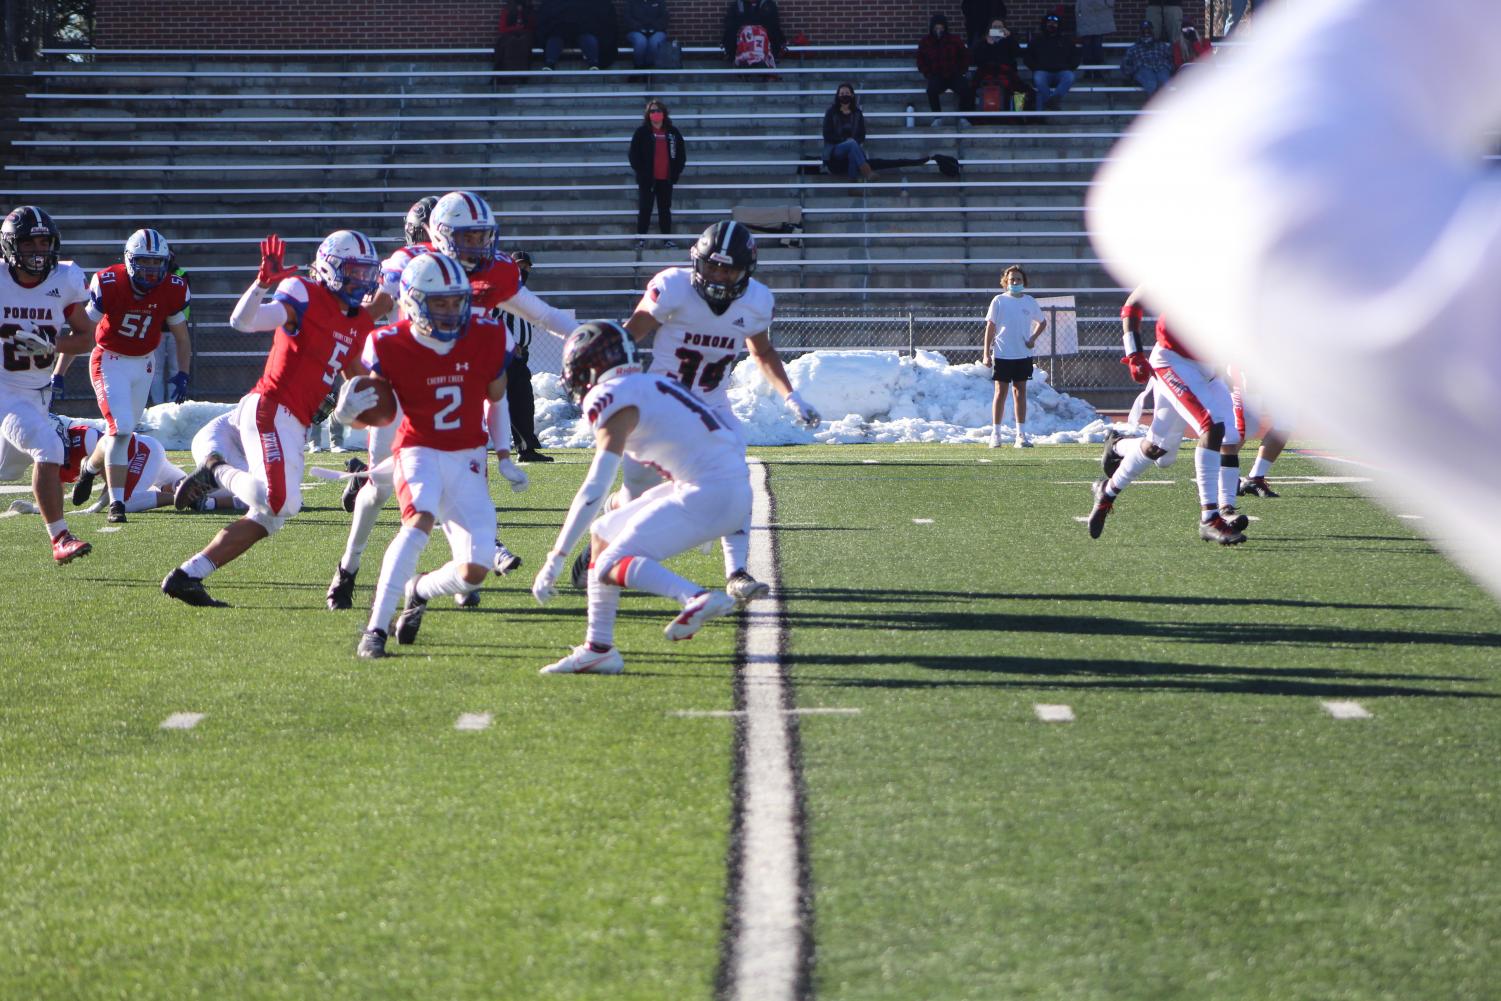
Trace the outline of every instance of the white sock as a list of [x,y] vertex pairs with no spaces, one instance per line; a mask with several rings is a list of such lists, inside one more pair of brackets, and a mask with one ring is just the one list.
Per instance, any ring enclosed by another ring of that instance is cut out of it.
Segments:
[[1220,488],[1220,453],[1216,450],[1197,446],[1195,450],[1195,477],[1200,506],[1212,505],[1217,507]]
[[1146,439],[1132,439],[1128,441],[1117,442],[1116,450],[1122,461],[1111,478],[1106,491],[1112,496],[1118,495],[1146,469],[1153,462],[1145,454]]
[[110,487],[108,491],[111,503],[117,502],[124,503],[125,499],[125,491],[124,487]]
[[1272,462],[1258,454],[1249,472],[1248,477],[1252,479],[1264,477],[1268,474],[1272,466]]
[[586,641],[597,650],[613,646],[613,633],[622,588],[618,586],[599,581],[594,574],[590,574],[587,589],[587,620]]
[[65,519],[59,519],[58,521],[46,523],[46,529],[49,539],[53,539],[63,532],[67,531],[67,524]]
[[357,493],[351,526],[341,564],[347,572],[353,573],[358,571],[364,551],[368,544],[369,537],[384,505],[393,491],[389,486],[383,489],[372,477]]
[[97,476],[104,470],[102,464],[96,464],[92,459],[92,455],[84,461],[82,465],[82,469],[87,472]]
[[1235,508],[1239,481],[1239,458],[1221,455],[1221,463],[1218,498],[1220,507]]
[[721,538],[724,559],[725,575],[727,579],[737,571],[744,571],[748,561],[749,539],[749,521],[741,530]]
[[204,553],[200,552],[180,565],[180,569],[190,577],[201,579],[205,578],[214,572],[218,568]]
[[414,574],[421,554],[428,542],[429,535],[412,526],[403,525],[385,552],[373,602],[371,616],[367,625],[368,629],[388,630],[398,602],[404,591],[406,584]]
[[468,584],[459,572],[458,564],[451,562],[434,572],[424,574],[417,583],[416,594],[427,601],[440,596],[466,593],[474,590],[480,585]]
[[625,565],[625,580],[626,586],[673,599],[680,604],[685,604],[693,597],[703,592],[703,588],[668,569],[657,562],[643,557],[629,557],[622,561]]

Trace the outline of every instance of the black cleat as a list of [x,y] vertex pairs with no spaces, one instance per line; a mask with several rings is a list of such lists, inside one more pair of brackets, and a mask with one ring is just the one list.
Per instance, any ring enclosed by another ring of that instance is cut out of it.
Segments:
[[362,659],[380,659],[388,656],[385,649],[387,634],[384,630],[370,629],[362,633],[356,648],[356,655]]
[[409,645],[415,642],[427,605],[427,600],[417,596],[417,585],[424,574],[418,574],[409,581],[405,589],[405,603],[402,611],[396,621],[394,630],[397,641],[400,645]]
[[587,590],[588,575],[590,560],[590,550],[588,545],[573,562],[570,568],[570,580],[573,587],[582,590]]
[[1281,496],[1268,485],[1264,477],[1254,477],[1240,480],[1238,495],[1252,495],[1263,498],[1277,498]]
[[478,589],[457,594],[454,596],[457,607],[464,609],[473,609],[480,606],[480,598]]
[[173,498],[174,508],[179,511],[191,509],[200,510],[203,501],[218,485],[212,472],[225,461],[216,454],[211,454],[205,463],[188,476],[178,482],[175,488]]
[[113,501],[108,505],[106,521],[111,524],[122,524],[127,523],[127,515],[125,504],[121,501]]
[[73,506],[81,506],[88,502],[91,496],[95,480],[98,474],[81,466],[71,497]]
[[1249,517],[1242,513],[1237,513],[1234,508],[1220,508],[1220,514],[1221,518],[1232,532],[1242,532],[1249,526]]
[[535,449],[525,449],[518,453],[516,457],[518,462],[526,463],[530,462],[545,463],[550,463],[555,461],[553,458]]
[[212,598],[205,589],[201,579],[191,577],[179,567],[173,570],[162,582],[161,589],[164,594],[194,607],[229,607],[228,603]]
[[332,611],[352,609],[352,597],[358,571],[348,572],[339,564],[326,594],[327,608]]
[[1215,515],[1209,521],[1200,523],[1199,532],[1201,540],[1218,542],[1222,545],[1236,545],[1246,541],[1246,537],[1239,532],[1234,530],[1219,516]]
[[1087,521],[1089,534],[1092,539],[1101,537],[1106,519],[1113,509],[1113,498],[1106,495],[1109,479],[1101,479],[1091,486],[1095,502]]
[[[355,506],[355,501],[358,494],[368,480],[368,476],[356,476],[347,480],[342,495],[342,505],[344,510],[349,513],[353,513]],[[346,461],[345,467],[347,472],[353,473],[366,471],[368,467],[363,461],[357,458],[351,458]]]
[[1101,464],[1104,476],[1108,480],[1113,477],[1122,460],[1121,456],[1116,451],[1116,443],[1123,439],[1121,435],[1112,428],[1106,432],[1104,451],[1101,458]]

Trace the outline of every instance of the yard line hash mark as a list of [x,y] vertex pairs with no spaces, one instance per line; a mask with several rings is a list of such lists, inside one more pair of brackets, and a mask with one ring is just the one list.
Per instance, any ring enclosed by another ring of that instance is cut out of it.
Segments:
[[1037,718],[1044,722],[1075,722],[1075,715],[1070,706],[1061,704],[1035,704],[1033,708]]
[[1336,719],[1362,719],[1371,718],[1372,714],[1357,702],[1353,701],[1325,701],[1321,703],[1323,709],[1331,716]]
[[161,729],[179,729],[184,730],[193,729],[206,715],[202,713],[184,712],[178,712],[171,715],[159,725]]
[[454,725],[455,730],[462,731],[481,731],[489,728],[494,720],[491,713],[461,713]]
[[918,525],[927,525],[934,524],[934,519],[928,518],[913,518],[911,523]]

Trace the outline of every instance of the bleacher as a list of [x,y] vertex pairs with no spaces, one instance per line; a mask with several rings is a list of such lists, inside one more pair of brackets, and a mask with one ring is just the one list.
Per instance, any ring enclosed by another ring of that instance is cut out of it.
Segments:
[[[825,50],[797,53],[776,73],[726,70],[708,54],[689,50],[687,69],[643,75],[628,68],[496,74],[487,49],[338,52],[301,50],[56,52],[30,78],[9,132],[4,201],[41,204],[61,224],[67,254],[91,269],[116,261],[125,236],[141,224],[161,228],[190,272],[195,298],[195,395],[232,399],[252,381],[268,338],[229,329],[228,311],[256,269],[258,239],[271,230],[285,236],[293,263],[306,263],[324,234],[341,227],[359,228],[388,250],[399,244],[403,213],[420,196],[463,187],[485,194],[501,218],[504,246],[530,250],[538,260],[531,285],[545,298],[588,315],[624,316],[656,269],[686,261],[686,247],[700,229],[738,205],[798,205],[806,227],[797,246],[763,235],[759,274],[780,296],[776,341],[785,348],[887,346],[944,348],[954,357],[978,357],[979,323],[966,327],[954,318],[981,316],[1005,264],[1023,263],[1035,295],[1074,295],[1086,352],[1061,362],[1054,380],[1110,405],[1128,388],[1116,363],[1119,289],[1084,236],[1082,206],[1092,175],[1141,106],[1140,92],[1103,73],[1076,86],[1062,113],[959,116],[951,94],[936,128],[906,46],[859,56]],[[677,251],[650,235],[645,251],[635,249],[635,190],[625,153],[648,95],[664,98],[689,143],[689,166],[673,198]],[[932,166],[887,171],[868,184],[813,173],[821,155],[820,123],[838,82],[855,81],[868,119],[870,155],[897,158],[944,152],[959,157],[964,176],[946,179]],[[933,317],[934,323],[906,322],[904,335],[876,335],[892,316]]]

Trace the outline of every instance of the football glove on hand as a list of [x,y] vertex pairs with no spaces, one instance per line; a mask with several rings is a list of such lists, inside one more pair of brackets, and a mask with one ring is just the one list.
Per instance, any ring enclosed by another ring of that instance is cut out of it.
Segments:
[[566,554],[550,552],[546,561],[535,577],[531,592],[539,605],[543,605],[555,595],[557,581],[563,570],[567,558]]
[[66,399],[65,386],[65,377],[60,374],[52,376],[51,382],[52,398],[54,402]]
[[334,418],[347,425],[354,423],[358,416],[375,405],[379,400],[378,392],[372,385],[354,391],[355,380],[351,379],[345,382],[339,392],[338,400],[333,411]]
[[1121,363],[1128,366],[1132,379],[1139,384],[1146,384],[1152,378],[1152,369],[1144,352],[1134,352],[1122,359]]
[[23,328],[15,331],[13,341],[16,353],[36,357],[43,357],[50,356],[56,353],[55,345],[51,341],[30,329]]
[[189,377],[188,373],[179,371],[168,380],[171,387],[171,402],[175,404],[182,404],[188,401],[188,393]]
[[821,421],[821,417],[815,409],[800,397],[798,393],[794,391],[787,396],[785,401],[787,406],[791,409],[799,423],[810,429],[818,426]]
[[506,479],[510,485],[512,492],[517,493],[524,492],[529,485],[528,474],[518,466],[509,456],[498,459],[497,468],[502,477]]
[[283,260],[285,249],[284,241],[275,233],[262,240],[260,246],[262,258],[256,279],[256,284],[266,289],[274,287],[282,280],[297,275],[297,268],[283,268]]

